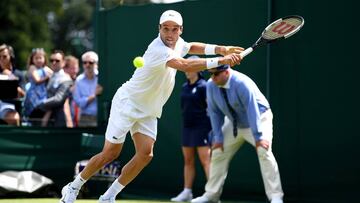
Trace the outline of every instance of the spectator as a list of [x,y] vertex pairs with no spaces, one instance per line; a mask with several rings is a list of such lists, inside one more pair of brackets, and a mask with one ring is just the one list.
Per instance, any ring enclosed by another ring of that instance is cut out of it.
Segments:
[[[79,59],[74,56],[70,55],[65,57],[65,62],[64,71],[69,74],[74,83],[75,84],[76,79],[79,71]],[[79,118],[80,110],[79,106],[76,103],[73,97],[75,85],[74,85],[70,88],[69,102],[71,114],[70,116],[72,120],[74,127],[78,127]]]
[[[197,153],[206,176],[208,179],[210,160],[210,146],[208,135],[211,130],[210,120],[207,114],[206,89],[206,81],[203,77],[201,72],[185,72],[187,82],[183,84],[181,94],[181,107],[183,120],[182,137],[182,151],[184,159],[184,190],[170,201],[177,202],[189,201],[193,198],[192,187],[195,177],[195,153]],[[189,57],[190,59],[199,58],[196,55]]]
[[64,69],[65,73],[69,74],[72,80],[75,82],[77,76],[79,72],[79,60],[75,56],[69,55],[65,57],[65,64]]
[[24,85],[24,77],[21,71],[17,70],[14,66],[15,66],[15,58],[14,51],[12,47],[6,44],[2,44],[1,46],[0,44],[0,73],[6,75],[11,79],[19,79],[18,96],[19,98],[25,96]]
[[97,127],[97,96],[102,93],[102,86],[98,84],[98,77],[95,71],[98,67],[98,55],[92,51],[88,51],[82,55],[82,60],[84,72],[77,77],[75,84],[74,99],[76,103],[80,108],[80,114],[79,127]]
[[47,83],[53,72],[47,65],[47,60],[46,53],[43,48],[34,48],[28,60],[28,71],[27,75],[29,80],[30,85],[26,92],[26,95],[24,103],[24,115],[29,118],[29,122],[34,126],[40,125],[41,118],[43,118],[44,114],[42,110],[35,108],[40,104],[47,99],[47,91],[46,87]]
[[5,124],[19,126],[20,124],[20,117],[19,113],[15,110],[15,106],[14,105],[9,103],[3,102],[0,99],[0,119],[1,121],[7,123]]
[[73,83],[69,75],[64,72],[63,68],[65,63],[64,60],[64,53],[59,50],[55,50],[50,57],[51,68],[54,72],[49,81],[47,87],[47,92],[48,98],[44,102],[40,104],[38,108],[44,111],[52,111],[50,118],[51,119],[50,126],[65,127],[72,127],[72,123],[70,118],[70,123],[67,123],[65,112],[70,111],[66,102],[70,92],[70,88]]

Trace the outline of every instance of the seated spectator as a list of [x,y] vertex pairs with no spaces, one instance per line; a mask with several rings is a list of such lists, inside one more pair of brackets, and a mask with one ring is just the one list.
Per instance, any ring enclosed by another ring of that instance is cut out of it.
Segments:
[[28,71],[27,75],[29,80],[30,85],[26,92],[26,97],[24,103],[24,113],[25,117],[29,118],[29,122],[34,126],[40,125],[40,122],[44,115],[43,111],[39,109],[36,109],[37,106],[47,99],[47,91],[46,87],[47,83],[53,72],[47,65],[47,58],[44,49],[40,48],[32,49],[32,52],[28,60]]
[[77,77],[75,84],[74,99],[77,104],[80,108],[80,114],[79,127],[97,127],[97,96],[101,94],[103,89],[101,85],[98,84],[98,78],[97,74],[98,66],[98,56],[94,51],[90,51],[82,54],[82,60],[84,72]]
[[1,44],[3,45],[0,45],[0,74],[2,74],[6,75],[11,79],[19,79],[18,96],[19,98],[25,96],[24,85],[24,77],[21,71],[17,70],[14,66],[15,66],[15,57],[13,48],[10,46],[5,44]]
[[3,102],[0,99],[0,120],[3,122],[0,122],[0,123],[5,122],[5,124],[19,126],[20,124],[20,117],[19,113],[15,110],[15,106],[14,105],[9,103]]
[[72,123],[67,123],[72,121],[67,121],[65,113],[68,110],[63,108],[69,105],[65,105],[70,93],[70,88],[73,83],[69,75],[64,72],[63,68],[65,64],[64,59],[64,52],[57,50],[51,54],[50,58],[51,68],[54,72],[50,78],[47,87],[47,94],[48,98],[42,103],[38,107],[36,107],[45,112],[50,110],[51,112],[50,120],[48,126],[65,127],[72,127]]

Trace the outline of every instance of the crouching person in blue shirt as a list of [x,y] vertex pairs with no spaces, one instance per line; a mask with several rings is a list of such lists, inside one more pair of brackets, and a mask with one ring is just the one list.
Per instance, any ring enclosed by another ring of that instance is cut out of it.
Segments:
[[273,116],[268,101],[260,91],[255,83],[248,76],[231,69],[228,65],[223,65],[209,70],[211,77],[207,85],[207,95],[208,109],[214,136],[212,142],[212,153],[210,165],[210,176],[205,187],[205,193],[201,196],[192,200],[191,202],[199,203],[210,202],[219,202],[225,180],[228,170],[229,163],[234,155],[240,148],[245,140],[256,148],[259,161],[266,194],[271,203],[283,203],[283,192],[277,163],[272,152],[273,125],[272,122]]

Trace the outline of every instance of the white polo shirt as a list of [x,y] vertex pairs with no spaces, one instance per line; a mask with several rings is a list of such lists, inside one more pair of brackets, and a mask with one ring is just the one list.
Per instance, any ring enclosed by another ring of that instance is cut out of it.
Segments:
[[186,42],[181,38],[179,37],[174,50],[166,46],[162,41],[159,34],[159,36],[151,42],[143,56],[145,63],[142,68],[137,68],[130,80],[125,83],[120,87],[120,91],[128,97],[132,105],[149,116],[161,117],[163,105],[164,105],[172,93],[175,83],[176,69],[166,67],[166,62],[174,58],[183,57],[187,54],[190,49],[190,44]]

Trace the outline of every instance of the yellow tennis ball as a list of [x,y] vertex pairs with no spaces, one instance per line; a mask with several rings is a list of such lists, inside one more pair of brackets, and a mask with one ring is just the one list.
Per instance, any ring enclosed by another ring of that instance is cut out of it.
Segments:
[[135,57],[133,61],[133,65],[137,68],[139,68],[143,67],[145,62],[144,61],[143,57],[137,56],[139,57]]

